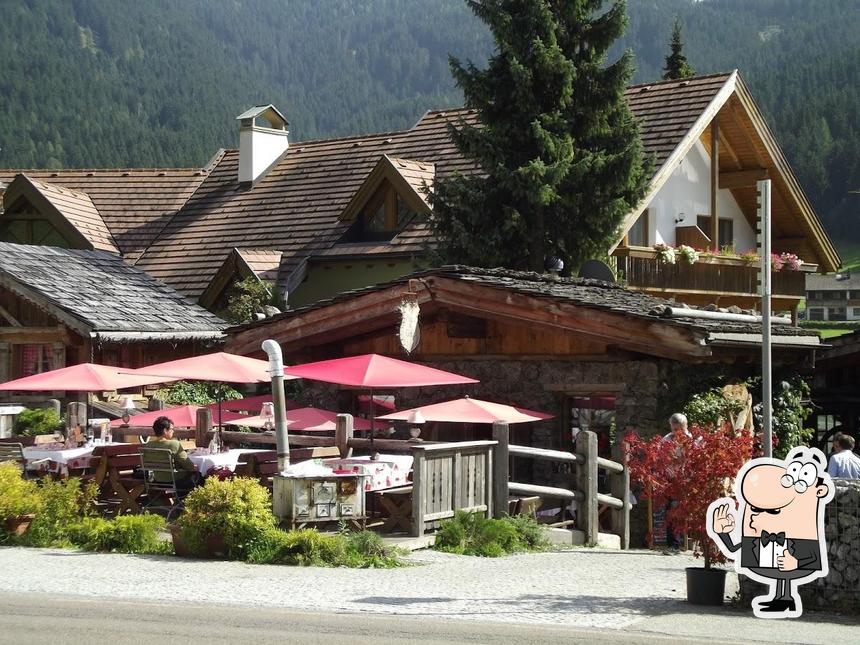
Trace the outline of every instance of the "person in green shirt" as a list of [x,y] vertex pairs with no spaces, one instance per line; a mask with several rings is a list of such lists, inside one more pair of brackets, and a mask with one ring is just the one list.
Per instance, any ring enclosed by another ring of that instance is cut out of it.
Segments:
[[[176,472],[176,484],[179,489],[186,490],[191,489],[199,483],[200,475],[196,470],[196,468],[178,439],[174,439],[174,424],[167,416],[160,416],[153,424],[154,436],[147,441],[141,450],[166,449],[172,453]],[[171,483],[171,475],[167,472],[155,472],[153,476],[154,481],[161,483]]]

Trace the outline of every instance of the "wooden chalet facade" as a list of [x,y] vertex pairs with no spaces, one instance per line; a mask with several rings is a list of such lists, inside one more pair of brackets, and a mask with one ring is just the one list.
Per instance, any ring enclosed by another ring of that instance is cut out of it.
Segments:
[[[632,427],[648,433],[663,431],[679,390],[708,373],[747,375],[758,367],[761,327],[756,323],[669,317],[665,300],[613,284],[593,280],[552,278],[536,274],[453,266],[430,270],[384,284],[348,293],[261,321],[227,329],[226,351],[262,357],[261,342],[272,337],[281,344],[287,364],[370,352],[405,357],[397,337],[400,318],[397,307],[406,297],[420,304],[420,340],[409,359],[480,379],[478,385],[392,391],[399,409],[466,395],[554,413],[557,418],[517,430],[516,441],[549,448],[570,449],[571,429],[587,425],[609,437],[610,424],[620,431]],[[816,334],[787,325],[774,326],[774,353],[777,363],[811,367],[813,353],[820,343]],[[348,409],[356,393],[308,383],[310,402]]]
[[[0,242],[0,382],[75,364],[87,362],[135,367],[205,352],[222,342],[225,322],[141,271],[127,265],[115,255],[104,251],[83,251]],[[0,400],[24,402],[45,399],[43,394],[2,392]]]
[[[421,266],[433,241],[427,219],[431,213],[430,195],[435,179],[478,170],[456,150],[448,131],[463,120],[476,123],[479,116],[472,110],[428,111],[410,130],[289,144],[286,118],[271,105],[256,107],[240,115],[240,148],[218,152],[204,169],[26,170],[0,171],[0,183],[8,184],[0,217],[0,240],[109,251],[216,312],[223,307],[230,285],[251,276],[272,285],[292,309],[350,290],[399,278]],[[805,262],[803,271],[835,271],[841,262],[738,73],[721,74],[631,86],[625,95],[641,126],[644,153],[653,157],[655,170],[645,200],[629,214],[612,249],[619,279],[634,289],[692,304],[753,306],[756,296],[755,266],[737,257],[703,257],[694,266],[660,264],[654,244],[688,245],[710,249],[726,247],[738,253],[755,247],[755,182],[766,177],[773,180],[774,251],[797,253]],[[780,271],[774,282],[775,308],[793,311],[804,294],[802,272]]]

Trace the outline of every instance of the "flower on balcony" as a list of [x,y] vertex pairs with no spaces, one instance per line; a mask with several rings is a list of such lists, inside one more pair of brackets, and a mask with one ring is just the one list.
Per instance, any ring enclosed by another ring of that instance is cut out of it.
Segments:
[[803,265],[803,261],[795,254],[787,253],[783,253],[780,255],[780,259],[783,263],[783,267],[793,271],[799,271],[802,265]]
[[774,273],[782,270],[785,263],[781,255],[776,253],[771,253],[771,269]]
[[676,249],[666,244],[658,244],[653,247],[657,252],[657,259],[664,264],[675,264],[677,259],[676,254]]
[[695,263],[699,260],[699,252],[695,249],[687,245],[680,245],[675,250],[677,255],[687,264],[691,265]]
[[738,255],[740,259],[746,262],[752,263],[760,261],[761,258],[755,250],[750,249],[742,252]]

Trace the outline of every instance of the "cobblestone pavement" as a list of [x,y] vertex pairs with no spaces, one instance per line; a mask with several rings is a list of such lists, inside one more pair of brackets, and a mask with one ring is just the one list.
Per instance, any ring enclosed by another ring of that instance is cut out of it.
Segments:
[[[751,612],[724,608],[704,612],[685,603],[684,567],[699,564],[686,555],[665,556],[650,551],[602,551],[584,548],[561,552],[522,555],[495,559],[472,558],[425,551],[411,556],[415,566],[390,570],[364,570],[285,567],[161,557],[87,553],[63,550],[0,548],[0,592],[81,596],[147,600],[168,599],[178,602],[229,604],[335,612],[356,612],[594,628],[649,630],[667,634],[676,633],[677,623],[707,630],[698,615],[737,626],[740,619],[761,629],[764,622],[751,618]],[[791,637],[781,642],[815,642],[798,638],[797,623]]]

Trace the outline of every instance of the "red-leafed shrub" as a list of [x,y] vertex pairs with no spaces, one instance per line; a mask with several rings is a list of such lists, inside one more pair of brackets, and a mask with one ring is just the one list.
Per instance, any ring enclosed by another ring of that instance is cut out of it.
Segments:
[[696,556],[704,555],[706,569],[713,563],[722,563],[726,559],[710,541],[706,531],[707,508],[714,499],[732,494],[734,477],[743,464],[752,457],[753,437],[751,432],[733,429],[728,424],[719,429],[703,429],[693,425],[687,433],[679,430],[665,437],[656,436],[646,440],[631,432],[624,438],[629,445],[629,466],[632,480],[642,485],[642,496],[650,499],[655,507],[665,506],[670,501],[675,503],[667,510],[667,521],[696,540]]

